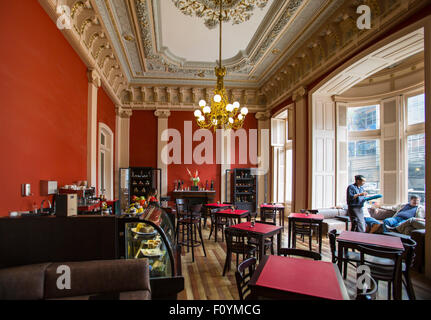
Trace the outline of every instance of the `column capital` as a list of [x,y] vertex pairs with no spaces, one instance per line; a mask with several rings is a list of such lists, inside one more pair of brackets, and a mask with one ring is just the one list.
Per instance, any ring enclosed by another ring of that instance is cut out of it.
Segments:
[[170,110],[156,110],[154,113],[155,116],[160,119],[166,119],[170,117],[171,115],[171,114]]
[[117,106],[116,109],[116,114],[121,118],[129,118],[131,117],[133,113],[132,109],[126,109],[120,106]]
[[92,69],[88,69],[87,72],[88,82],[94,85],[98,88],[101,86],[101,79],[99,74],[96,70]]
[[258,112],[255,114],[255,118],[259,121],[265,121],[270,119],[271,117],[271,112],[267,111],[265,112]]
[[295,102],[301,98],[302,97],[306,95],[307,91],[305,88],[306,87],[301,87],[297,89],[293,92],[292,99]]

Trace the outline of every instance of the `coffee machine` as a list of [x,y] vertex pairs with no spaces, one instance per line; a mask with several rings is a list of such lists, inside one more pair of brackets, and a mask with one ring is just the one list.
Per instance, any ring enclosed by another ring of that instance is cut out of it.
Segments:
[[69,194],[57,194],[55,198],[55,215],[58,217],[64,217],[77,216],[78,212],[78,194],[76,193],[73,193]]

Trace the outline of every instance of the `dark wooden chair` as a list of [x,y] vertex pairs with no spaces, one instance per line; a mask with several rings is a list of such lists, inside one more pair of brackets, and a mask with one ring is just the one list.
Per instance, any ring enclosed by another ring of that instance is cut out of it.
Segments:
[[[379,281],[383,281],[388,282],[388,300],[391,300],[392,294],[392,285],[399,279],[401,282],[401,271],[402,255],[402,251],[375,249],[365,246],[357,246],[360,253],[361,260],[360,264],[370,267],[371,277],[374,278],[379,284]],[[394,298],[401,297],[401,292],[396,294],[398,295],[394,295]]]
[[321,254],[316,252],[298,249],[286,248],[280,248],[279,253],[280,256],[294,256],[312,259],[318,261],[322,260],[322,258]]
[[[415,249],[417,244],[413,239],[409,238],[402,237],[401,240],[404,247],[404,251],[402,255],[402,263],[401,267],[403,284],[407,291],[408,296],[410,300],[416,300],[416,298],[410,275],[410,270],[413,265],[415,256]],[[388,265],[390,269],[393,264],[393,260],[387,259],[380,259],[376,258],[373,260],[378,262],[383,265]],[[390,233],[385,233],[385,235],[390,235]]]
[[[270,249],[271,254],[274,255],[274,237],[272,237],[264,240],[264,252],[266,255],[267,250]],[[259,245],[259,240],[251,236],[250,235],[247,239],[248,243],[249,244],[257,247],[258,249]],[[258,221],[255,222],[265,224],[272,225],[276,225],[274,222]],[[256,217],[257,215],[258,214],[254,213],[254,216],[251,213],[250,217]],[[258,259],[260,259],[259,254],[260,251],[258,251]]]
[[248,235],[245,231],[230,229],[228,227],[225,231],[226,244],[227,250],[226,255],[226,259],[223,271],[223,277],[227,271],[231,269],[232,254],[236,254],[237,267],[239,264],[239,257],[241,254],[244,260],[250,257],[255,255],[256,250],[256,246],[248,244],[245,240]]
[[356,300],[362,301],[375,300],[375,298],[377,294],[378,286],[376,280],[374,280],[370,275],[369,277],[370,287],[365,290],[365,292],[362,290],[360,290],[358,289],[356,297]]
[[[309,241],[309,250],[312,251],[312,239],[314,234],[318,235],[319,229],[319,225],[315,223],[295,222],[294,221],[292,228],[292,238],[293,236],[292,244],[293,248],[296,248],[296,238],[299,234],[303,240],[301,241],[305,241],[305,236],[307,236]],[[299,211],[302,213],[317,214],[319,210],[307,210],[303,209]]]
[[[277,211],[276,209],[266,208],[260,208],[260,216],[261,222],[266,222],[264,221],[268,220],[272,221],[276,226],[277,215]],[[273,203],[263,203],[263,205],[273,205]]]
[[[185,231],[183,227],[180,231],[180,228],[182,225],[180,222],[184,219],[188,217],[188,212],[187,201],[184,199],[176,199],[176,223],[175,230],[176,230],[175,234],[177,243],[182,244],[183,244],[185,235]],[[181,241],[180,238],[180,234],[181,236]]]
[[[201,219],[201,214],[202,204],[195,204],[190,207],[190,213],[180,220],[178,220],[178,225],[182,226],[183,234],[183,241],[180,243],[185,247],[187,247],[187,252],[189,252],[191,247],[192,253],[192,260],[194,263],[194,248],[202,245],[203,252],[206,258],[206,253],[202,234]],[[184,235],[184,230],[186,230],[185,238]],[[199,234],[199,240],[198,236]]]
[[[210,211],[211,223],[211,228],[208,240],[212,238],[211,237],[216,228],[218,228],[218,231],[221,231],[222,235],[222,243],[224,240],[224,232],[225,228],[226,228],[232,224],[230,220],[224,217],[218,217],[216,216],[218,211],[225,210],[223,209],[217,208],[219,209],[213,209]],[[223,204],[230,204],[232,203],[228,203],[224,202]]]
[[239,265],[235,274],[236,282],[239,296],[240,300],[248,300],[250,297],[250,288],[248,287],[248,283],[253,275],[256,266],[257,260],[254,256],[244,261]]
[[[348,268],[348,264],[350,264],[356,268],[357,264],[360,263],[360,254],[357,252],[346,250],[343,254],[343,276],[345,280],[347,278]],[[329,231],[328,235],[330,247],[332,258],[332,263],[337,263],[338,261],[338,252],[336,249],[336,238],[338,234],[336,229]]]

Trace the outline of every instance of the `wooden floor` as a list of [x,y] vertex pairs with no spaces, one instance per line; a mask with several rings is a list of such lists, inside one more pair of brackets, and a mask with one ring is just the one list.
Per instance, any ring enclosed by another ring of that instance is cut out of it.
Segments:
[[[179,294],[178,300],[237,300],[238,296],[234,274],[236,266],[234,254],[233,261],[232,270],[223,277],[222,273],[226,256],[226,247],[225,242],[221,242],[219,233],[219,242],[215,243],[214,236],[208,241],[209,231],[208,226],[203,232],[207,257],[204,257],[203,252],[201,247],[195,248],[195,262],[192,264],[192,254],[183,249],[182,264],[182,270],[185,281],[185,290]],[[412,272],[412,279],[417,300],[424,300],[431,299],[431,281],[427,280],[423,275]],[[344,281],[352,299],[355,297],[356,289],[356,278],[354,267],[350,266],[347,280]],[[324,237],[322,249],[323,261],[331,261],[331,256],[328,239]],[[377,299],[382,300],[387,300],[387,288],[386,283],[380,282]],[[308,242],[304,243],[298,238],[296,247],[308,250]],[[283,236],[283,247],[287,247],[287,221]],[[403,299],[408,299],[404,286],[403,288]],[[317,252],[318,248],[316,241],[313,241],[314,250]]]

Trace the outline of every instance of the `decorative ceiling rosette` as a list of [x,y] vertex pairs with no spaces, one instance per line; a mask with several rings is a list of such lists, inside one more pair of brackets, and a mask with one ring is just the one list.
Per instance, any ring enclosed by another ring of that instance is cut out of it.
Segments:
[[[213,29],[218,25],[219,15],[219,8],[220,0],[172,0],[175,5],[183,14],[191,16],[195,15],[197,17],[205,19],[205,24],[209,29]],[[223,0],[223,9],[222,18],[225,23],[231,21],[235,24],[239,24],[249,20],[252,15],[252,11],[257,7],[263,9],[267,4],[269,0]]]

